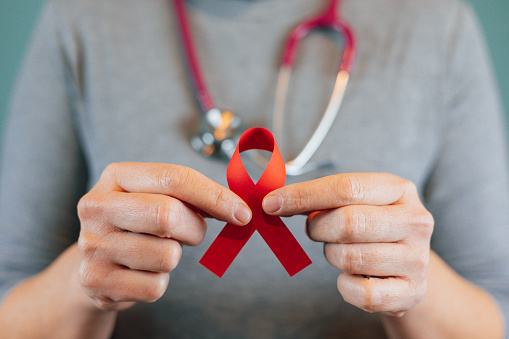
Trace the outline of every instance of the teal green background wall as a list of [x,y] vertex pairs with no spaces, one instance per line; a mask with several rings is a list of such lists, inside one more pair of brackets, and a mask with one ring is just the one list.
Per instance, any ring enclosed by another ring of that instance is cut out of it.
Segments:
[[0,0],[0,134],[2,130],[3,122],[13,84],[23,57],[24,50],[30,38],[32,30],[41,7],[44,1],[38,0]]
[[[22,59],[24,50],[28,42],[39,11],[44,1],[38,0],[0,0],[0,134],[2,129],[2,124],[7,108],[9,98],[16,75]],[[466,0],[473,4],[481,21],[491,52],[504,104],[505,111],[509,116],[509,0]]]

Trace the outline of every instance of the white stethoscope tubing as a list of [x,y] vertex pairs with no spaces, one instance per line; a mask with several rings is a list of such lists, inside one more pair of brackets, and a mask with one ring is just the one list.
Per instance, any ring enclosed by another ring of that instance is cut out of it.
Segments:
[[[316,152],[330,130],[339,112],[344,96],[349,78],[349,73],[343,70],[338,73],[331,97],[324,114],[313,134],[304,147],[296,157],[286,163],[287,175],[300,175],[317,169],[326,166],[334,166],[334,160],[331,159],[317,163],[313,166],[309,162],[311,158]],[[291,68],[287,67],[283,67],[280,71],[276,89],[274,109],[272,116],[272,131],[276,140],[281,141],[283,137],[283,131],[286,97],[289,82],[291,75]],[[258,156],[257,161],[262,165]]]

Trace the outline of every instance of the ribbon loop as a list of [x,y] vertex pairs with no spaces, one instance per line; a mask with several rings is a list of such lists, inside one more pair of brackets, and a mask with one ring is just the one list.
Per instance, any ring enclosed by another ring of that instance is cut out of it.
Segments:
[[[262,128],[252,128],[243,133],[227,168],[227,179],[230,189],[238,195],[249,205],[253,214],[251,222],[244,226],[226,225],[199,262],[219,277],[223,275],[256,229],[257,230],[291,277],[309,265],[311,261],[290,231],[279,217],[267,215],[262,208],[262,200],[267,194],[276,189],[283,186],[286,178],[285,163],[269,130]],[[256,184],[252,180],[245,168],[240,157],[240,153],[252,149],[258,149],[272,152],[271,158],[264,172]]]

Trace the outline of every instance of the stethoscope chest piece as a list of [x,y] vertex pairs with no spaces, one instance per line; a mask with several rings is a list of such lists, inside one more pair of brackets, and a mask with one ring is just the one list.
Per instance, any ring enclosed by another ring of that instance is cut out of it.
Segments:
[[239,135],[243,125],[242,120],[240,117],[227,110],[221,110],[217,108],[212,108],[203,114],[203,119],[201,119],[201,126],[200,133],[191,137],[191,144],[194,149],[206,157],[213,157],[223,159],[226,157],[230,158],[234,151],[236,146],[236,141],[235,137]]

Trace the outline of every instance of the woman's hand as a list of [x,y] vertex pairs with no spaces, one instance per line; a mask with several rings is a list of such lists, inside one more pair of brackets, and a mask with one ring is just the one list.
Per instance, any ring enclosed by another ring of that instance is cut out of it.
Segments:
[[426,294],[426,272],[429,264],[430,248],[430,240],[434,223],[432,216],[424,207],[420,201],[416,187],[413,183],[390,174],[376,173],[364,173],[362,174],[341,174],[287,186],[274,191],[265,197],[263,204],[264,210],[270,214],[284,216],[311,213],[307,220],[307,233],[312,240],[325,243],[324,248],[325,256],[331,265],[342,271],[337,282],[338,290],[346,301],[368,312],[382,312],[399,316],[417,304]]
[[82,198],[78,206],[78,212],[81,223],[81,231],[78,243],[82,259],[79,270],[80,282],[85,293],[102,309],[117,310],[127,308],[135,302],[152,302],[160,298],[166,290],[169,280],[169,273],[177,266],[182,253],[181,244],[193,246],[200,244],[206,232],[206,224],[201,214],[205,214],[224,221],[243,226],[250,221],[251,211],[243,201],[234,193],[193,170],[182,166],[159,164],[135,163],[117,163],[106,168],[99,181],[88,194]]

